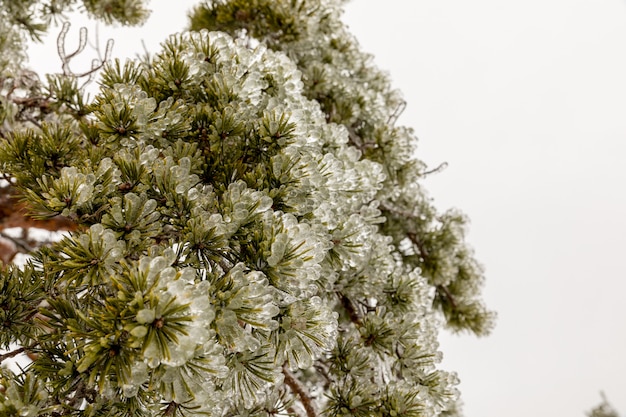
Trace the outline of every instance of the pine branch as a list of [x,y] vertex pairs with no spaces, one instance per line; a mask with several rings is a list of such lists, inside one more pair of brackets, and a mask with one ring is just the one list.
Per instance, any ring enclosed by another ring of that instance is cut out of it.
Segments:
[[283,366],[284,381],[290,388],[293,392],[299,396],[301,402],[304,407],[308,417],[317,417],[313,404],[313,401],[302,385],[288,368],[286,362]]

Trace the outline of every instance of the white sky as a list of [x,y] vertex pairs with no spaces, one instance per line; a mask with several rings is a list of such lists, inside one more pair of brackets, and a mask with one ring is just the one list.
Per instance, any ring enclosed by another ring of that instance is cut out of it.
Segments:
[[[386,0],[355,0],[349,5],[346,20],[366,51],[373,53],[379,66],[389,71],[396,87],[402,90],[409,105],[400,122],[412,126],[420,138],[420,157],[434,167],[447,160],[449,168],[425,182],[440,208],[459,207],[473,220],[468,238],[487,271],[485,297],[489,306],[499,312],[498,325],[492,336],[480,340],[468,335],[454,336],[442,334],[443,367],[459,372],[467,417],[581,416],[600,401],[599,390],[603,390],[622,415],[626,415],[626,313],[624,309],[626,245],[626,116],[626,0]],[[197,1],[168,2],[152,0],[153,16],[144,28],[109,32],[116,40],[114,56],[132,56],[141,51],[142,37],[152,53],[168,34],[186,25],[186,11]],[[61,68],[52,41],[46,47],[30,49],[34,67],[57,71]],[[108,36],[100,26],[101,42]]]
[[444,160],[450,162],[447,171],[426,181],[440,207],[459,206],[473,219],[469,239],[487,270],[486,300],[500,314],[498,326],[491,337],[478,340],[471,337],[441,337],[446,366],[459,372],[467,417],[580,416],[599,400],[598,390],[603,390],[623,416],[626,411],[626,329],[624,313],[626,228],[626,164],[622,163],[626,150],[626,6],[623,0],[528,0],[524,1],[476,0],[389,1],[384,8],[376,1],[361,0],[350,5],[349,23],[365,49],[375,53],[378,64],[390,71],[396,86],[403,91],[409,105],[401,122],[413,126],[421,140],[421,157],[434,165]]

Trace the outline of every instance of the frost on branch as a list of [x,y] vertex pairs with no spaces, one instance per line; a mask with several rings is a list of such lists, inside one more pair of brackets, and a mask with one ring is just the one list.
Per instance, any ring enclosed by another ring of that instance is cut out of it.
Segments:
[[[462,240],[462,221],[455,216],[437,215],[416,184],[421,165],[405,155],[415,139],[405,131],[378,122],[389,119],[386,103],[395,103],[391,96],[364,97],[340,75],[335,81],[362,111],[349,124],[347,104],[322,102],[312,93],[309,73],[286,56],[248,38],[234,39],[225,33],[202,31],[172,36],[149,64],[115,62],[105,68],[100,92],[84,114],[36,129],[15,131],[0,143],[2,170],[14,176],[32,215],[42,218],[62,216],[74,222],[76,231],[53,245],[39,249],[24,268],[7,267],[0,275],[2,348],[20,344],[34,359],[21,376],[2,373],[0,411],[19,409],[32,397],[27,415],[294,415],[435,416],[455,409],[457,376],[438,369],[437,331],[443,316],[453,328],[483,331],[472,324],[480,313],[461,322],[457,310],[476,301],[477,267],[471,271],[463,262],[471,257]],[[464,288],[458,279],[462,266],[470,283]],[[420,256],[414,234],[427,249]],[[354,130],[369,117],[374,125]],[[395,141],[367,144],[376,138]]]
[[[454,331],[469,331],[478,335],[487,335],[492,328],[495,315],[484,306],[480,292],[484,281],[482,268],[474,259],[472,250],[464,243],[466,217],[454,211],[439,213],[418,180],[439,169],[432,170],[415,157],[417,140],[410,128],[395,125],[406,104],[398,92],[392,89],[388,76],[373,65],[371,56],[361,52],[357,42],[340,19],[342,12],[340,1],[332,0],[256,0],[252,1],[212,0],[197,6],[191,15],[191,28],[197,30],[202,28],[224,31],[249,43],[262,42],[273,50],[282,51],[293,60],[302,75],[303,95],[318,102],[326,120],[338,125],[329,124],[328,128],[335,129],[339,126],[347,131],[348,148],[341,144],[328,143],[328,147],[339,146],[342,161],[359,160],[360,164],[375,162],[372,166],[349,179],[351,188],[359,193],[341,195],[348,202],[355,201],[345,207],[358,212],[364,202],[376,200],[379,213],[385,220],[379,229],[391,239],[405,265],[420,269],[435,291],[434,307],[445,317],[446,326]],[[367,179],[365,175],[385,175],[383,182],[374,178],[380,189],[363,188],[359,182]],[[347,232],[338,235],[349,236],[347,244],[357,237]],[[336,250],[346,251],[344,244]],[[361,255],[368,251],[357,250]],[[347,241],[338,237],[335,241]]]

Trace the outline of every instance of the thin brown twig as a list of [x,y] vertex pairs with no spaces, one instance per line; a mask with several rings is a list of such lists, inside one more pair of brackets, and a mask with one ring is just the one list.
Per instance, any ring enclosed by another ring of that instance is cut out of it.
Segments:
[[25,239],[21,238],[14,237],[2,231],[0,231],[0,236],[4,237],[4,238],[13,242],[17,247],[26,252],[31,252],[35,250],[35,248],[28,244],[28,243]]
[[362,319],[361,315],[352,301],[347,296],[340,292],[336,292],[339,297],[342,305],[346,310],[352,322],[356,324],[361,324]]
[[13,351],[0,355],[0,363],[7,359],[12,358],[22,353],[30,350],[34,348],[38,345],[39,345],[39,342],[36,342],[26,347],[21,347]]
[[283,366],[284,381],[290,388],[294,393],[298,395],[308,417],[317,417],[313,404],[312,399],[301,384],[293,374],[288,368],[286,362]]
[[457,309],[457,307],[454,296],[452,295],[447,287],[443,285],[438,285],[436,286],[437,290],[442,292],[455,310]]

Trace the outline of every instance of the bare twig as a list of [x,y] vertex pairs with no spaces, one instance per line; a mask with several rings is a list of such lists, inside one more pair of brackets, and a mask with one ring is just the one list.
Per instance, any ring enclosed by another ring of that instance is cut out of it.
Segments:
[[103,58],[98,45],[95,48],[98,54],[98,58],[92,61],[91,69],[88,70],[82,73],[75,73],[70,69],[70,60],[80,53],[83,52],[87,44],[87,30],[85,27],[81,27],[79,33],[79,44],[75,52],[67,53],[65,47],[66,37],[70,27],[70,23],[65,21],[57,39],[57,51],[62,63],[63,74],[67,76],[73,76],[78,78],[89,77],[87,81],[83,84],[82,89],[87,84],[92,81],[94,74],[105,65],[108,60],[110,59],[114,43],[113,38],[107,41],[104,57]]
[[430,170],[419,174],[421,176],[426,176],[435,173],[439,173],[448,167],[448,163],[444,161],[436,167]]
[[0,355],[0,363],[7,359],[12,358],[22,353],[28,349],[24,347],[22,347],[15,350],[2,355]]
[[73,74],[69,66],[69,61],[83,51],[87,43],[87,30],[85,27],[81,27],[79,31],[79,44],[76,50],[68,54],[65,49],[66,37],[70,27],[70,22],[65,21],[57,39],[57,51],[62,63],[63,74],[68,76]]
[[36,126],[38,127],[36,128],[42,129],[42,124],[34,118],[32,117],[28,116],[24,118],[26,119],[25,120],[31,123]]
[[97,59],[92,60],[92,68],[84,73],[72,74],[75,76],[80,78],[81,77],[90,76],[90,80],[92,74],[94,74],[106,64],[110,59],[114,43],[113,39],[108,39],[106,47],[104,60],[100,61]]
[[7,359],[12,358],[24,352],[26,352],[33,349],[34,348],[39,345],[39,341],[34,343],[26,347],[21,347],[17,349],[7,353],[0,355],[0,363]]
[[0,236],[1,236],[13,242],[16,246],[22,250],[27,252],[31,252],[35,250],[35,248],[30,245],[29,244],[25,239],[14,237],[8,234],[3,231],[0,231]]
[[400,116],[404,111],[406,109],[407,103],[406,101],[402,100],[394,111],[389,117],[387,121],[387,124],[393,126],[397,121]]

